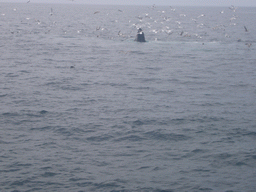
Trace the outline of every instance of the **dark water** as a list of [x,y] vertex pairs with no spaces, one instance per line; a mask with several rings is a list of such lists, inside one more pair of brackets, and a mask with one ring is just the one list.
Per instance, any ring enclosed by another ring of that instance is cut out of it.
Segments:
[[[0,5],[0,55],[0,191],[155,191],[242,191],[253,192],[256,187],[256,101],[255,22],[256,8],[238,8],[235,12],[228,8],[170,7],[141,7],[74,5],[20,4],[1,4]],[[133,42],[138,27],[143,29],[146,36],[147,43]]]

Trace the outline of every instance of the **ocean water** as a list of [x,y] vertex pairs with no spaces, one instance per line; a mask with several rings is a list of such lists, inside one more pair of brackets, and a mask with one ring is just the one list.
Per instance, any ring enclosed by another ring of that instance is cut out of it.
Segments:
[[[175,7],[101,6],[69,4],[36,4],[30,3],[16,4],[0,3],[0,10],[0,162],[0,191],[6,192],[59,191],[69,192],[96,191],[162,191],[177,192],[184,191],[253,192],[256,188],[256,56],[255,48],[256,42],[255,32],[256,8],[210,7]],[[143,29],[147,42],[139,43],[134,41],[138,27]]]

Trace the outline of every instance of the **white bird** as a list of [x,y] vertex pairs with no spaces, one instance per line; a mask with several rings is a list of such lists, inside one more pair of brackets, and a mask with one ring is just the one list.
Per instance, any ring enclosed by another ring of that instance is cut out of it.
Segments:
[[53,14],[53,9],[51,7],[51,12],[49,14],[51,17]]
[[236,12],[236,10],[237,8],[232,5],[230,5],[232,6],[228,8],[234,12]]
[[248,47],[252,47],[250,46],[253,44],[249,43],[244,44],[247,45]]
[[206,14],[202,14],[197,17],[198,18],[206,16],[204,15]]

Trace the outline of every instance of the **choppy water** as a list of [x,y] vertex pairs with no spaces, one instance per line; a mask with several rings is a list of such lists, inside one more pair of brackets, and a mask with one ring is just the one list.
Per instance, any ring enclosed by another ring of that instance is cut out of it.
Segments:
[[[168,7],[139,7],[72,5],[22,4],[1,4],[0,5],[0,56],[0,191],[170,191],[242,191],[253,192],[256,187],[256,99],[256,81],[255,26],[256,8],[238,8],[235,12],[228,8]],[[142,27],[145,32],[147,43],[133,42],[138,27]],[[246,33],[244,26],[248,29]]]

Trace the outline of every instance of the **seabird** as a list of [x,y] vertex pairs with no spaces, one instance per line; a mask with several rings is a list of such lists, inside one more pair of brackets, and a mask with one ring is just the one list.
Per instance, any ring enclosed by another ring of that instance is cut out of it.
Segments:
[[246,26],[244,26],[245,32],[248,32],[248,28],[247,30]]
[[236,12],[236,9],[238,8],[234,7],[234,5],[230,5],[232,6],[228,8],[234,12]]
[[51,12],[49,14],[51,17],[53,14],[53,9],[51,7]]
[[247,45],[248,47],[252,47],[250,46],[253,44],[249,43],[244,44]]

